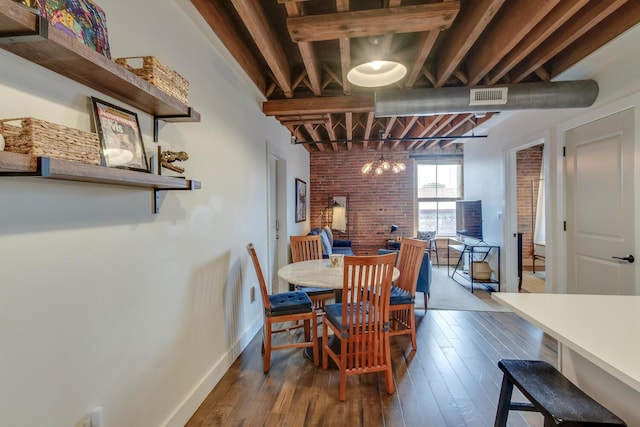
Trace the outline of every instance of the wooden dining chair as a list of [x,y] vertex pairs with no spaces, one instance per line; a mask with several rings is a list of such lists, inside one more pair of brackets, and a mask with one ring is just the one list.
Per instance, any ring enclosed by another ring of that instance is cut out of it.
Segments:
[[333,332],[333,339],[340,340],[339,353],[329,345],[331,340],[323,339],[322,365],[325,370],[328,366],[329,356],[340,370],[340,382],[339,397],[341,401],[346,400],[346,384],[347,376],[376,372],[385,372],[386,392],[393,395],[394,389],[389,342],[389,308],[392,277],[396,254],[367,256],[350,256],[344,258],[342,303],[326,305],[323,317],[323,337],[329,337],[329,332]]
[[[289,348],[312,347],[314,364],[319,365],[317,330],[317,316],[313,308],[313,303],[306,293],[299,291],[293,291],[269,295],[259,261],[253,243],[247,244],[247,250],[253,263],[260,287],[264,310],[263,334],[262,349],[264,361],[264,372],[268,373],[270,368],[271,352]],[[272,345],[272,335],[286,332],[288,335],[292,327],[282,327],[274,330],[274,324],[286,322],[301,322],[305,332],[305,342],[289,341],[290,336],[285,344]]]
[[[294,263],[298,262],[323,258],[322,251],[321,235],[304,235],[302,236],[290,236],[290,241],[292,260]],[[332,289],[296,286],[296,289],[307,293],[313,302],[314,308],[318,314],[323,314],[325,306],[328,301],[334,298],[334,292]]]
[[417,282],[428,241],[408,238],[402,238],[396,266],[400,271],[400,276],[391,288],[390,307],[390,317],[391,327],[390,336],[409,334],[411,338],[412,347],[415,351],[417,347],[415,317],[415,297]]

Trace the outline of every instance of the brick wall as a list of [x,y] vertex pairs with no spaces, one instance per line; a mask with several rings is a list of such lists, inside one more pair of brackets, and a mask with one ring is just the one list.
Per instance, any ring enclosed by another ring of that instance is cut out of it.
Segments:
[[531,269],[533,258],[533,213],[537,202],[538,186],[531,183],[539,181],[542,164],[542,145],[541,145],[518,151],[516,155],[517,179],[517,214],[518,232],[523,233],[523,265],[525,269]]
[[[355,255],[377,254],[377,250],[384,247],[389,236],[391,223],[398,225],[398,229],[392,236],[402,235],[412,238],[417,234],[414,228],[414,214],[415,196],[414,192],[415,166],[414,160],[409,158],[409,151],[395,151],[391,154],[385,153],[386,160],[403,161],[407,167],[405,171],[397,174],[387,170],[380,177],[371,172],[367,176],[361,173],[362,165],[369,161],[379,159],[381,152],[372,150],[367,151],[355,150],[351,152],[342,151],[338,152],[312,153],[310,157],[310,214],[311,228],[320,227],[322,210],[328,205],[331,196],[348,196],[348,236],[352,241]],[[336,235],[336,238],[348,237]],[[446,244],[444,252],[439,251],[446,255]]]

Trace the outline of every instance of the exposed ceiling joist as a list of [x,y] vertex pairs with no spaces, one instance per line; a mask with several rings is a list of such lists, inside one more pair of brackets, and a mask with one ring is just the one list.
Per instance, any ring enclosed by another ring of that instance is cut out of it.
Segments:
[[[363,59],[363,52],[372,46],[362,37],[377,36],[378,48],[403,62],[409,72],[405,78],[388,89],[405,89],[416,90],[550,82],[562,72],[640,22],[640,0],[386,0],[379,1],[365,0],[233,0],[229,1],[191,0],[194,6],[265,97],[263,112],[274,116],[301,141],[347,140],[366,139],[361,145],[349,142],[339,149],[369,149],[368,139],[382,131],[391,137],[428,137],[450,114],[441,113],[428,117],[392,114],[392,120],[375,119],[374,114],[374,90],[351,85],[346,77],[350,68]],[[462,123],[455,119],[439,132],[467,133],[487,119],[473,118]],[[420,145],[420,150],[440,150],[459,143],[454,140],[433,141]],[[418,141],[395,141],[388,145],[389,149],[416,149]],[[310,153],[328,149],[321,144],[304,144]],[[486,118],[501,110],[487,112]]]
[[364,37],[382,35],[388,33],[405,33],[448,29],[460,9],[460,1],[449,2],[420,5],[337,13],[321,15],[312,15],[288,18],[287,25],[291,38],[295,42],[305,42],[335,40],[345,38]]

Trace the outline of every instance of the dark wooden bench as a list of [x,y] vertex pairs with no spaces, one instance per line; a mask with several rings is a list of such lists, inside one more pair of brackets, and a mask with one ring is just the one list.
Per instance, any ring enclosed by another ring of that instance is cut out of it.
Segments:
[[[498,362],[498,366],[504,373],[499,401],[496,416],[495,427],[506,427],[509,410],[528,411],[534,411],[542,414],[545,421],[545,427],[556,426],[626,426],[625,422],[590,397],[571,382],[549,363],[541,361],[503,359]],[[511,402],[512,393],[514,384],[531,403]]]

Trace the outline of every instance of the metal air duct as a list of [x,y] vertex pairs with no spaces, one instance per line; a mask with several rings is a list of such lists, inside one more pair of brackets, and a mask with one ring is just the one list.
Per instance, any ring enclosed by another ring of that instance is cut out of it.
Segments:
[[598,84],[593,80],[568,81],[512,84],[470,88],[466,87],[453,87],[380,91],[375,94],[375,117],[426,115],[479,112],[495,112],[511,110],[536,109],[572,108],[589,107],[595,102],[599,91]]

